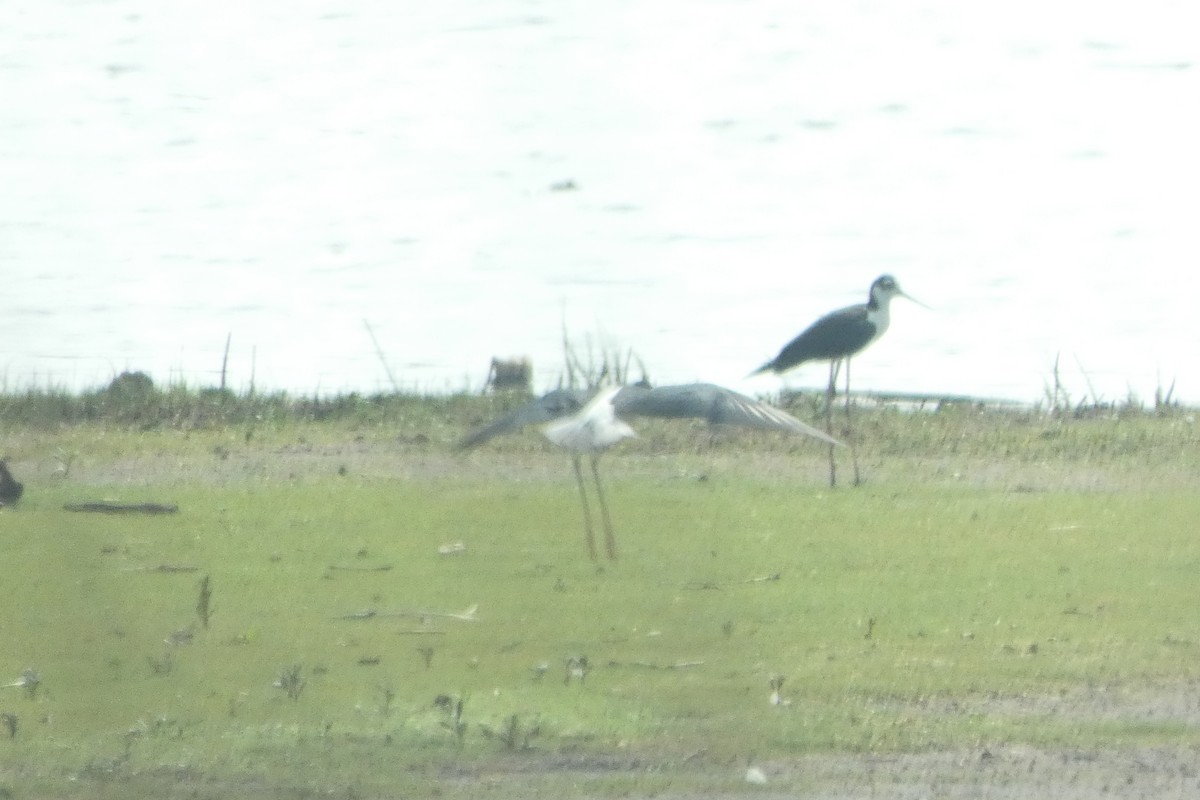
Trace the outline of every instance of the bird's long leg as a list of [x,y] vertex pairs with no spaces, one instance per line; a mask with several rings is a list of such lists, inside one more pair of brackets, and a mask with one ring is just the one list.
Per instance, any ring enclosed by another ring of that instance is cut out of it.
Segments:
[[851,358],[846,358],[846,387],[845,394],[846,436],[851,455],[854,472],[854,485],[857,486],[862,483],[857,459],[854,434],[851,415],[852,402],[850,392],[850,372]]
[[[832,409],[836,391],[836,382],[841,360],[835,359],[830,361],[830,373],[826,399],[826,433],[833,437],[832,420]],[[832,443],[829,447],[829,476],[831,488],[836,486],[836,465],[834,449]]]
[[573,459],[574,470],[577,480],[583,512],[586,545],[591,559],[596,560],[597,556],[587,497],[581,467],[581,458],[578,454]]
[[616,544],[602,487],[598,468],[599,454],[593,454],[591,458],[591,465],[596,485],[598,498],[605,531],[605,542],[608,556],[610,560],[615,560],[617,556]]

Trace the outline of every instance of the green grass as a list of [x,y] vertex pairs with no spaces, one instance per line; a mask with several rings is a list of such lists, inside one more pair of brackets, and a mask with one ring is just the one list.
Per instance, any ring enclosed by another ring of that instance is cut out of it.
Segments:
[[[802,440],[752,434],[711,440],[701,427],[651,423],[604,461],[621,560],[596,566],[585,557],[577,495],[564,458],[531,432],[462,457],[450,454],[454,439],[514,401],[503,398],[346,398],[306,403],[176,391],[172,399],[118,398],[106,405],[50,394],[0,398],[3,452],[28,488],[20,507],[0,510],[0,683],[34,668],[42,680],[37,692],[0,688],[0,711],[16,718],[15,737],[0,726],[0,797],[403,795],[473,796],[479,775],[536,773],[514,797],[648,794],[689,785],[719,789],[730,764],[816,753],[906,753],[974,745],[1084,746],[1200,745],[1195,724],[1169,709],[1197,678],[1200,621],[1194,617],[1200,445],[1191,411],[1118,409],[1084,418],[952,403],[930,414],[866,409],[859,415],[865,488],[827,490],[823,452]],[[179,503],[179,515],[143,518],[67,513],[63,503],[104,498]],[[341,618],[364,609],[459,611],[478,605],[477,621],[402,617]],[[583,655],[592,667],[585,681],[566,681],[566,659]],[[196,610],[204,575],[213,589],[207,629]],[[303,685],[295,699],[275,683],[296,666]],[[442,694],[464,704],[460,724],[433,700]],[[783,707],[767,702],[775,677],[783,677]],[[811,399],[799,398],[796,412],[812,420]],[[462,542],[463,553],[441,556],[438,546]]]
[[[1070,426],[994,433],[1044,450],[1012,457],[1018,478],[964,486],[938,459],[962,420],[896,420],[884,413],[867,425],[902,429],[863,456],[874,479],[863,489],[830,491],[785,469],[820,475],[820,455],[774,439],[764,453],[742,440],[698,452],[656,430],[605,462],[622,559],[596,566],[584,554],[577,497],[562,458],[529,437],[434,470],[389,470],[369,461],[339,477],[332,467],[252,470],[222,481],[155,465],[264,463],[342,441],[399,442],[401,461],[435,458],[443,443],[411,442],[403,421],[389,428],[298,426],[189,432],[87,428],[9,435],[19,454],[61,440],[84,454],[65,479],[33,481],[20,508],[0,512],[5,578],[0,584],[0,679],[13,680],[28,666],[42,677],[38,692],[0,689],[0,710],[19,717],[17,737],[0,740],[0,786],[15,792],[102,794],[136,777],[149,795],[181,775],[201,776],[200,794],[347,789],[366,794],[429,790],[460,770],[521,761],[641,765],[586,785],[589,792],[653,791],[663,771],[823,751],[905,752],[969,743],[1112,744],[1200,741],[1197,730],[1178,722],[1050,712],[1055,699],[1089,686],[1150,693],[1195,679],[1200,627],[1194,613],[1200,497],[1191,487],[1043,491],[1026,486],[1067,437],[1076,437],[1074,456],[1057,455],[1055,471],[1137,469],[1147,447],[1167,446],[1166,420],[1134,420],[1128,448],[1119,419],[1091,432]],[[179,503],[178,516],[143,518],[68,513],[64,502],[109,497]],[[391,617],[339,619],[361,609],[458,611],[477,605],[477,621]],[[592,669],[584,682],[566,682],[565,658],[586,655]],[[294,664],[305,684],[294,700],[273,683]],[[213,590],[209,628],[198,617],[199,582],[207,574]],[[461,737],[437,695],[463,699]],[[771,677],[783,676],[786,707],[768,704]],[[987,447],[958,436],[968,465]],[[103,461],[135,465],[104,481]],[[190,645],[165,642],[181,629],[191,629]],[[440,556],[438,546],[458,542],[465,552]]]

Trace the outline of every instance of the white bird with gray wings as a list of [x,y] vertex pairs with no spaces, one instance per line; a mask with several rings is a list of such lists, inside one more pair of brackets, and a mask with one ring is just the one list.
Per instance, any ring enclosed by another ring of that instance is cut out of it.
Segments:
[[459,443],[460,450],[475,447],[499,435],[516,432],[531,424],[543,424],[543,434],[554,444],[571,451],[583,510],[586,541],[590,557],[597,558],[589,505],[581,467],[582,454],[589,454],[605,531],[607,556],[611,559],[617,558],[616,544],[598,470],[600,453],[625,438],[635,437],[637,433],[618,415],[703,419],[714,425],[728,425],[806,435],[832,445],[841,445],[838,441],[782,410],[713,384],[696,383],[652,388],[641,386],[609,387],[593,395],[585,390],[557,389],[524,405],[467,435]]

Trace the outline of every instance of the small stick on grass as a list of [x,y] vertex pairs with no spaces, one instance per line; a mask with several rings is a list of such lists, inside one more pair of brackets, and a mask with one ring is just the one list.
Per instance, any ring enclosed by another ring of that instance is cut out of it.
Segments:
[[210,576],[205,575],[200,582],[196,611],[204,628],[208,628],[212,610],[211,605],[211,600],[212,594]]
[[[714,581],[693,581],[682,584],[682,589],[693,590],[723,590],[722,584]],[[777,581],[781,579],[781,573],[777,572],[769,575],[749,578],[740,581],[741,584],[751,584]]]
[[73,503],[64,504],[63,509],[70,512],[85,512],[115,514],[141,514],[154,515],[173,514],[179,511],[178,505],[172,504],[146,503],[127,504],[105,501],[94,501],[96,502]]
[[638,661],[632,662],[625,662],[609,661],[607,666],[619,668],[622,667],[647,669],[656,670],[678,670],[702,666],[705,662],[701,660],[696,660],[692,661],[684,661],[671,664],[657,664],[649,662]]
[[476,614],[479,605],[475,604],[460,612],[448,612],[424,610],[402,610],[386,612],[381,612],[374,609],[365,609],[361,611],[348,613],[334,618],[342,620],[355,621],[377,618],[406,618],[410,617],[423,619],[432,618],[453,619],[468,622],[474,622],[478,621]]
[[335,620],[358,621],[371,619],[378,615],[378,612],[373,609],[366,609],[361,611],[349,613],[334,617]]
[[331,571],[356,572],[385,572],[393,570],[393,565],[389,564],[375,566],[353,566],[331,565],[327,568]]
[[129,572],[140,572],[169,574],[180,573],[193,573],[198,571],[200,567],[192,565],[162,564],[151,566],[127,567],[123,571]]
[[11,683],[0,685],[0,688],[24,688],[30,699],[34,698],[41,684],[40,674],[35,670],[31,668],[26,668],[18,679]]

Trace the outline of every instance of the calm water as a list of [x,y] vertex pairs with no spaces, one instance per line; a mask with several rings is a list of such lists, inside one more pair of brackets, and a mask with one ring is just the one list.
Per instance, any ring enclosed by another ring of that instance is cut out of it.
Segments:
[[[492,356],[529,355],[540,387],[558,378],[564,324],[579,346],[635,351],[657,383],[705,379],[752,391],[772,391],[779,380],[743,377],[823,311],[864,299],[870,280],[886,270],[933,310],[896,302],[889,335],[854,364],[857,388],[1039,399],[1057,354],[1069,388],[1119,399],[1177,382],[1176,396],[1200,403],[1199,337],[1191,303],[1200,293],[1198,237],[1200,14],[1190,2],[965,4],[960,2],[884,3],[485,0],[437,3],[263,0],[252,3],[18,0],[0,5],[0,372],[7,387],[100,385],[121,369],[143,369],[160,381],[214,384],[228,333],[232,386],[328,393],[390,386],[363,321],[369,322],[400,385],[433,392],[480,386]],[[792,387],[824,385],[824,366],[809,366],[788,378]]]

